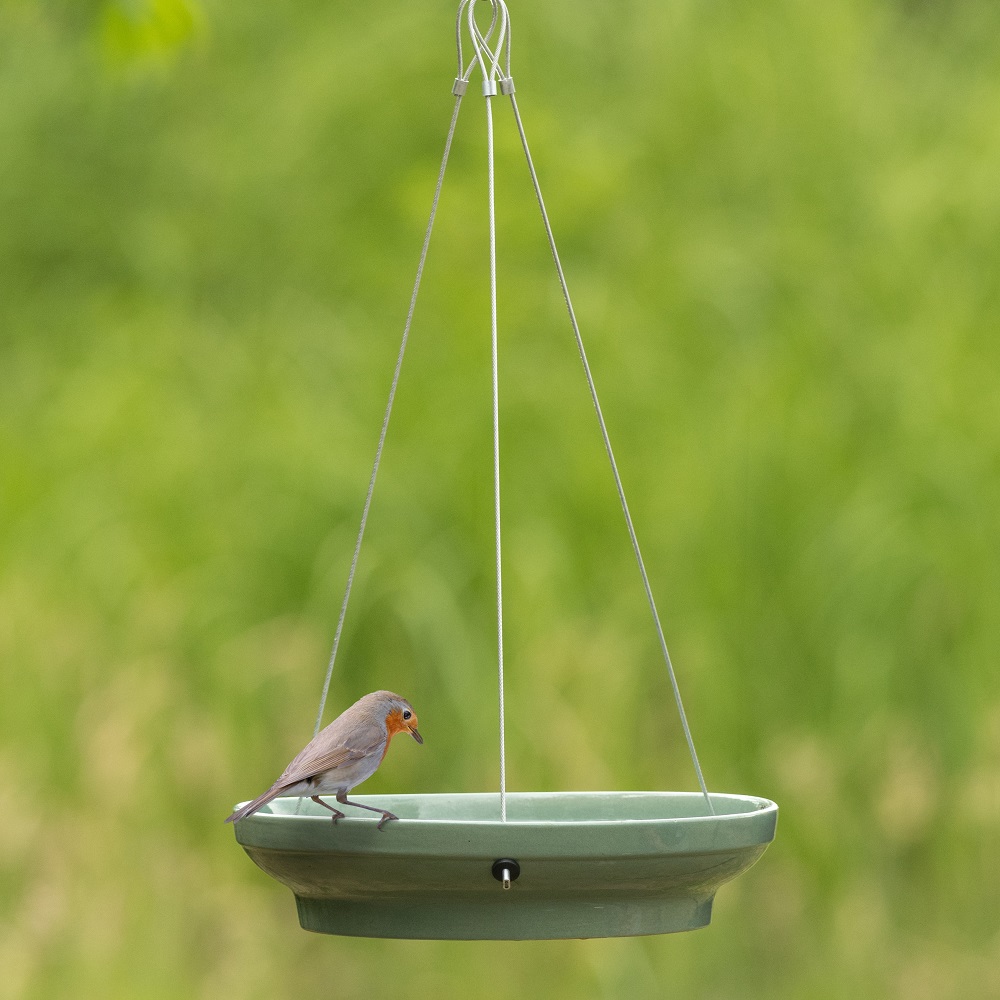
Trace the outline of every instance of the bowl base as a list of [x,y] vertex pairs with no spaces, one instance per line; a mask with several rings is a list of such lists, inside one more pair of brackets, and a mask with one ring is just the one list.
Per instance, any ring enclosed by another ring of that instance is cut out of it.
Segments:
[[374,902],[296,897],[300,925],[306,930],[333,935],[389,938],[475,940],[535,940],[652,935],[693,930],[709,925],[714,897],[637,900],[582,899],[518,901],[516,884],[499,899],[491,902],[473,901],[412,902],[403,900]]

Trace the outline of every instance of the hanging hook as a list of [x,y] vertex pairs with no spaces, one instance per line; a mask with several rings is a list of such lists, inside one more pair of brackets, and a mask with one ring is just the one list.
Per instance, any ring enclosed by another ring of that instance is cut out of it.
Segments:
[[[511,37],[509,14],[504,0],[489,0],[491,11],[490,23],[484,34],[475,18],[476,0],[461,0],[456,20],[456,42],[458,62],[458,74],[452,91],[458,96],[464,95],[474,64],[479,64],[483,77],[483,94],[487,97],[493,96],[498,92],[505,94],[513,94],[513,82],[510,75]],[[474,53],[468,64],[465,64],[462,37],[462,26],[464,17]],[[497,41],[493,46],[494,35]]]
[[488,97],[497,94],[496,83],[500,61],[507,34],[509,16],[504,0],[490,0],[492,11],[491,28],[498,24],[498,37],[495,49],[491,49],[489,43],[492,36],[492,30],[484,37],[475,19],[475,7],[477,0],[470,0],[467,10],[469,32],[483,76],[483,95]]

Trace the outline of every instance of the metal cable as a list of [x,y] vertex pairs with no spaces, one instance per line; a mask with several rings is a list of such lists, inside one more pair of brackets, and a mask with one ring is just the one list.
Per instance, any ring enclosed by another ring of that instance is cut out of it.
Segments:
[[502,571],[500,481],[499,417],[498,336],[497,308],[494,149],[492,99],[486,96],[488,177],[490,286],[493,414],[493,454],[495,521],[498,664],[500,796],[501,821],[506,823],[505,739]]
[[[505,733],[499,424],[499,395],[494,153],[492,102],[498,74],[501,92],[510,95],[514,115],[549,244],[634,551],[664,657],[680,719],[700,787],[710,813],[715,813],[702,773],[671,660],[598,397],[596,386],[586,353],[514,93],[510,70],[510,21],[504,0],[490,0],[493,17],[484,36],[474,19],[475,0],[462,0],[456,24],[459,74],[453,92],[456,98],[418,265],[417,272],[376,453],[319,706],[314,737],[320,729],[361,548],[402,365],[462,99],[473,65],[478,62],[483,73],[487,115],[487,132],[493,424],[493,441],[497,606],[500,796],[501,821],[506,822]],[[469,30],[475,54],[466,68],[463,64],[461,25],[462,14],[467,11]],[[506,41],[506,75],[498,70]],[[499,25],[498,40],[495,50],[490,48],[489,41]]]
[[[459,10],[459,19],[466,10],[468,30],[474,53],[469,65],[478,63],[483,77],[482,89],[486,103],[490,294],[493,428],[493,452],[497,626],[500,816],[502,822],[506,822],[505,706],[503,626],[500,457],[499,442],[499,389],[495,202],[494,135],[491,97],[496,94],[496,79],[499,74],[499,65],[506,39],[509,53],[508,14],[503,0],[490,0],[492,15],[489,27],[484,35],[475,19],[476,0],[462,0]],[[462,63],[461,43],[459,32],[459,67]],[[496,35],[495,50],[489,45],[495,31]]]

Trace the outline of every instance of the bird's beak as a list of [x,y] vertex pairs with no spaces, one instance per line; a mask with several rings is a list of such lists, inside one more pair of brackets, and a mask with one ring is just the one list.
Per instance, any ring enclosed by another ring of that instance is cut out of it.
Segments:
[[418,730],[414,727],[409,730],[411,734],[415,740],[418,744],[423,744],[423,739]]

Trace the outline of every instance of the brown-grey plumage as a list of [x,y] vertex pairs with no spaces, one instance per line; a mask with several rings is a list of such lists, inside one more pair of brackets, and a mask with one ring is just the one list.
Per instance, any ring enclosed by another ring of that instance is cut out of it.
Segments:
[[381,813],[379,830],[387,820],[398,818],[390,812],[347,800],[346,794],[376,771],[385,755],[392,737],[398,732],[408,732],[419,743],[424,742],[417,728],[417,716],[409,702],[398,695],[384,690],[365,695],[322,730],[292,761],[270,789],[232,813],[225,822],[237,822],[255,812],[269,801],[281,795],[307,797],[333,812],[333,823],[346,814],[320,799],[320,794],[334,794],[338,802]]

